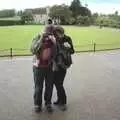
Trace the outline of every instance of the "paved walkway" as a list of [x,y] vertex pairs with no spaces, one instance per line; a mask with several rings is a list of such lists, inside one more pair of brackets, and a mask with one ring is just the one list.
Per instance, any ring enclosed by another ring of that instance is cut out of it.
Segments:
[[[58,108],[54,107],[55,110],[53,114],[48,114],[45,110],[40,114],[36,114],[32,111],[33,107],[33,101],[32,96],[33,92],[32,67],[31,63],[32,59],[31,57],[23,58],[17,58],[12,60],[0,60],[0,120],[120,120],[120,51],[115,52],[111,53],[109,52],[103,53],[104,52],[94,54],[92,53],[84,53],[78,54],[73,56],[74,65],[72,67],[68,72],[66,79],[65,85],[68,97],[68,110],[65,112],[61,112]],[[55,101],[56,95],[54,90],[53,99]]]

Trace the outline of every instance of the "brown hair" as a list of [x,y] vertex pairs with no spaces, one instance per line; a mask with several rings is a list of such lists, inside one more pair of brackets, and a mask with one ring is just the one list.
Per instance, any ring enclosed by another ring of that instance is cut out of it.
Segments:
[[59,32],[60,34],[64,34],[64,30],[63,27],[59,26],[57,26],[56,28],[55,26],[54,33]]
[[48,25],[45,27],[45,31],[43,32],[48,33],[54,34],[53,33],[55,28],[54,25]]

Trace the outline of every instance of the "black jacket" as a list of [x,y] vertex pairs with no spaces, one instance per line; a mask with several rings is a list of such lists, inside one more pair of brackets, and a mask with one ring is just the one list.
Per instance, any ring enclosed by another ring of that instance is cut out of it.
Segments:
[[[71,38],[69,36],[63,35],[65,36],[61,39],[57,41],[57,51],[56,62],[58,66],[63,68],[66,69],[70,67],[72,63],[72,59],[71,54],[74,54],[74,50]],[[71,46],[70,48],[66,48],[64,45],[65,41],[66,42]]]
[[59,44],[62,45],[66,42],[68,42],[70,44],[71,48],[68,49],[71,54],[74,54],[75,51],[73,45],[72,40],[69,36],[65,35],[64,36],[60,41],[59,39]]

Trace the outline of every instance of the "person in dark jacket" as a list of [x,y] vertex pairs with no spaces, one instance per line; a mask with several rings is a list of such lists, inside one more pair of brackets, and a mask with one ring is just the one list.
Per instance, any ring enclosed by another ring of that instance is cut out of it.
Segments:
[[[71,38],[68,36],[64,34],[64,29],[62,27],[58,26],[55,29],[54,35],[55,35],[57,43],[57,51],[56,62],[55,60],[57,68],[54,72],[54,84],[56,88],[57,92],[57,101],[53,103],[56,105],[60,105],[58,106],[62,109],[60,110],[66,110],[67,98],[65,90],[63,85],[64,83],[65,75],[66,77],[67,68],[69,68],[72,63],[71,56],[71,54],[74,54],[74,50]],[[68,53],[68,59],[67,61],[65,57],[64,56]],[[68,65],[67,67],[64,65]],[[67,50],[68,52],[66,52]],[[70,53],[70,57],[69,55]],[[65,62],[66,61],[66,64]]]

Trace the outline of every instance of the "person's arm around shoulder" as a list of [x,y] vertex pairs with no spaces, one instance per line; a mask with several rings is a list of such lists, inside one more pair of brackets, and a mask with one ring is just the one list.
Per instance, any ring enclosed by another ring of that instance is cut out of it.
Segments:
[[41,39],[41,35],[37,35],[37,36],[33,38],[32,43],[30,49],[30,51],[32,52],[33,56],[38,50],[41,46],[42,42]]

